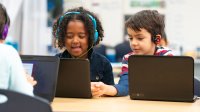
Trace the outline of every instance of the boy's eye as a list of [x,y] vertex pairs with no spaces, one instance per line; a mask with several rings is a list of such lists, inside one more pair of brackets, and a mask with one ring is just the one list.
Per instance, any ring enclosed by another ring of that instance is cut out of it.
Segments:
[[129,40],[133,40],[133,38],[128,38]]
[[138,40],[143,40],[143,38],[138,38]]

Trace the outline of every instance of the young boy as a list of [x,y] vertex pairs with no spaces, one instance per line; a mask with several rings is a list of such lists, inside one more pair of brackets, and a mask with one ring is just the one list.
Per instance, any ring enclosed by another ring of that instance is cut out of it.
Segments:
[[59,49],[65,48],[64,52],[57,54],[58,57],[63,58],[74,58],[89,59],[90,65],[91,82],[96,82],[100,81],[104,83],[109,85],[113,85],[114,83],[113,75],[112,71],[112,67],[109,61],[103,55],[96,53],[93,49],[94,46],[98,44],[103,38],[103,29],[101,23],[97,17],[91,12],[87,10],[82,7],[78,7],[78,8],[71,9],[66,12],[62,15],[59,18],[53,27],[53,34],[54,38],[56,38],[58,45]]
[[[2,4],[0,4],[0,88],[3,89],[7,89],[19,92],[33,96],[33,87],[31,86],[37,84],[36,83],[32,78],[33,77],[27,77],[28,75],[26,76],[22,63],[18,53],[14,48],[8,45],[5,45],[4,42],[6,38],[8,31],[8,30],[10,23],[10,19],[8,15],[7,14],[6,10]],[[28,82],[27,80],[28,78]],[[31,84],[32,82],[32,85]]]
[[159,44],[163,34],[165,25],[164,22],[163,17],[155,10],[144,10],[137,13],[128,19],[125,24],[129,38],[130,47],[134,51],[124,56],[122,62],[122,71],[120,75],[120,78],[119,83],[113,86],[107,85],[101,82],[92,83],[93,87],[92,89],[93,95],[94,96],[108,95],[111,96],[123,96],[128,95],[128,59],[130,55],[148,55],[167,56],[171,56],[173,55],[171,51],[172,50],[166,49],[167,48],[156,46]]

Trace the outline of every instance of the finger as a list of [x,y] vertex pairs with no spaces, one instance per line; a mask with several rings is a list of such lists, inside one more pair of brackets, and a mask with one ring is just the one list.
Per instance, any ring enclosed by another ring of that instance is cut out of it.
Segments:
[[103,95],[103,91],[100,90],[96,92],[92,92],[92,95],[95,96],[102,96]]
[[33,85],[34,87],[37,83],[37,81],[33,81]]
[[31,80],[33,80],[35,79],[31,76],[29,76],[30,81]]
[[103,86],[105,84],[101,82],[99,82],[95,84],[96,85],[94,86],[99,88]]
[[93,86],[97,84],[97,82],[91,82],[92,87]]
[[102,95],[98,92],[93,92],[92,95],[94,97],[98,97]]
[[97,88],[91,87],[91,91],[93,92],[97,92],[101,89]]

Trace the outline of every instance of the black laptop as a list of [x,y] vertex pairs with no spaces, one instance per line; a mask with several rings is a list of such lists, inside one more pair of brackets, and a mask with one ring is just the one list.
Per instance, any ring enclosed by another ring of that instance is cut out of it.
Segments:
[[37,82],[37,83],[34,87],[34,94],[43,98],[51,102],[52,102],[55,95],[56,84],[58,72],[59,66],[59,58],[54,56],[45,56],[27,55],[21,55],[21,57],[25,70],[27,73],[32,75]]
[[192,57],[182,56],[145,56],[133,55],[135,56],[130,56],[128,61],[129,71],[129,91],[130,97],[131,99],[140,100],[151,100],[170,101],[178,101],[189,102],[193,102],[196,97],[194,97],[194,61]]
[[92,97],[91,93],[90,82],[90,67],[89,60],[79,59],[60,59],[60,64],[58,77],[56,91],[56,97],[61,97],[78,98],[90,98]]

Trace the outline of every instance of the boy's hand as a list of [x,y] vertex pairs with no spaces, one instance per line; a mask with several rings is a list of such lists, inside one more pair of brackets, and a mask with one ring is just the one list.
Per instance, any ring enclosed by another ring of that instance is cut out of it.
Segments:
[[99,97],[104,95],[105,97],[105,95],[108,96],[115,96],[117,93],[117,89],[112,85],[107,85],[102,82],[91,82],[91,86],[92,96],[95,97]]

